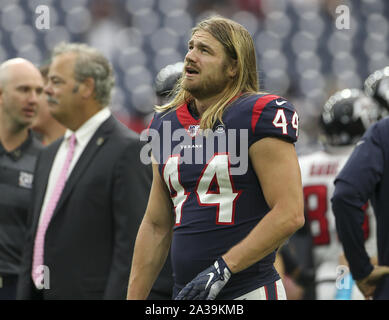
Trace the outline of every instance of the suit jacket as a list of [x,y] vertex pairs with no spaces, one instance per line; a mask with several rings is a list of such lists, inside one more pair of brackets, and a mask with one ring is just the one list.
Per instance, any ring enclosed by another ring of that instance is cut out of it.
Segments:
[[[152,174],[151,167],[141,163],[139,154],[143,145],[139,140],[138,136],[111,116],[96,131],[70,174],[46,232],[44,254],[44,263],[49,269],[49,289],[43,289],[43,299],[125,299],[131,265],[134,244],[138,229],[144,214],[148,198]],[[33,248],[40,214],[51,168],[57,151],[63,139],[61,139],[43,150],[38,159],[33,190],[33,201],[30,213],[30,224],[25,247],[17,292],[17,299],[33,299],[35,291],[31,276]]]

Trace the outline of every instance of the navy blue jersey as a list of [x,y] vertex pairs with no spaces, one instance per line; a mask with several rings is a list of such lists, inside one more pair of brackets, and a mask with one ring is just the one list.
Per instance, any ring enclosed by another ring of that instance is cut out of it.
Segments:
[[[149,134],[152,140],[154,158],[158,161],[160,174],[168,187],[174,208],[175,222],[171,252],[176,289],[181,289],[199,273],[210,266],[215,260],[244,238],[270,210],[266,202],[260,185],[248,155],[248,150],[253,143],[265,137],[278,137],[293,143],[297,140],[298,130],[298,117],[293,106],[283,98],[273,95],[262,95],[257,94],[240,96],[225,110],[222,123],[216,123],[212,131],[199,131],[199,120],[191,114],[186,103],[175,110],[156,114],[149,128]],[[275,251],[254,265],[234,275],[219,295],[218,299],[231,299],[261,286],[278,280],[279,276],[273,266]]]
[[[376,216],[378,261],[380,265],[389,265],[389,167],[389,118],[385,118],[372,126],[357,144],[349,159],[335,181],[335,191],[332,201],[333,210],[336,218],[336,227],[354,278],[359,279],[366,277],[373,269],[363,244],[363,233],[361,226],[363,219],[363,205],[370,199]],[[389,298],[389,277],[386,276],[376,292],[375,298]]]

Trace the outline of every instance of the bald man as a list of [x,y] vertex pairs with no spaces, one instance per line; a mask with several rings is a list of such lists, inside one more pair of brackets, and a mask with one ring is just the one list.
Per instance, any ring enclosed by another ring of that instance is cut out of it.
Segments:
[[27,224],[27,213],[30,206],[30,199],[35,165],[38,153],[42,146],[38,140],[34,138],[29,128],[36,116],[37,106],[43,91],[43,80],[39,70],[29,61],[20,58],[16,58],[7,61],[0,65],[0,203],[0,300],[12,300],[16,298],[16,288]]

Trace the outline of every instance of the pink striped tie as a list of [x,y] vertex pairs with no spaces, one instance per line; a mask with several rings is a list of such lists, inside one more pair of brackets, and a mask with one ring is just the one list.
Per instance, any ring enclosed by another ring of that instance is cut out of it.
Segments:
[[55,209],[64,187],[67,178],[68,172],[73,156],[75,148],[76,141],[76,137],[74,133],[69,137],[69,144],[66,159],[46,208],[43,216],[38,228],[36,235],[33,254],[32,275],[35,285],[38,289],[42,288],[44,278],[43,275],[44,267],[43,269],[44,257],[44,245],[45,235],[46,231]]

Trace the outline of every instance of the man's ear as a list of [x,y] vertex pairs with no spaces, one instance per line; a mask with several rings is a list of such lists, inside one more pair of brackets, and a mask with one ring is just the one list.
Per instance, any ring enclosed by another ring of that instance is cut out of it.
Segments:
[[93,78],[90,77],[86,79],[80,84],[80,88],[79,90],[82,97],[82,98],[86,99],[94,95],[95,86],[95,82]]
[[237,60],[233,59],[231,59],[231,62],[228,68],[228,76],[229,74],[230,78],[234,78],[237,75],[238,71],[238,64]]

